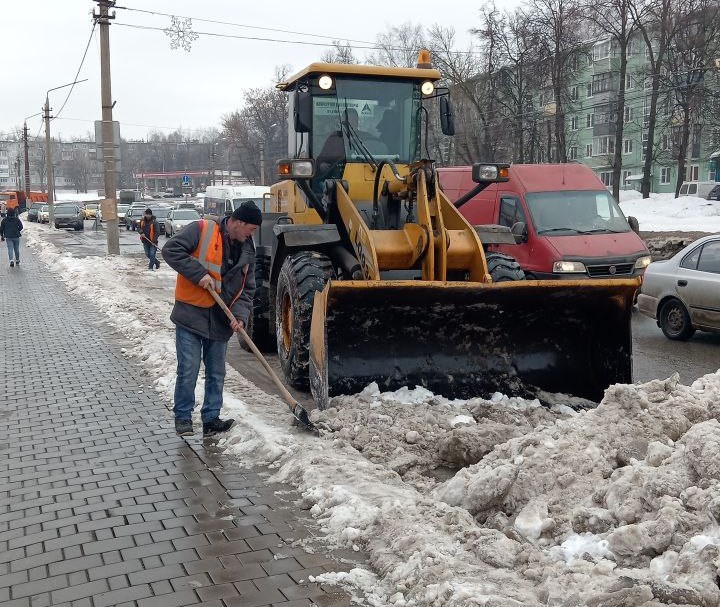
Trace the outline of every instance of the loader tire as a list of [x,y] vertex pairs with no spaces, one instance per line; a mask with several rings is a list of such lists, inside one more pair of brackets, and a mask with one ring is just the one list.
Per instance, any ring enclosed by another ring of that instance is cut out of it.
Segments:
[[334,276],[333,266],[329,258],[319,252],[305,251],[290,256],[284,261],[279,274],[276,292],[276,335],[278,355],[285,379],[294,387],[306,391],[309,386],[308,368],[309,364],[309,346],[314,296],[316,292],[322,290],[327,282]]
[[[257,255],[255,261],[255,272],[256,290],[254,295],[252,312],[248,320],[246,331],[261,352],[274,352],[277,344],[276,338],[270,327],[270,301],[269,286],[270,266],[271,260],[269,255]],[[242,337],[238,336],[241,347],[247,351],[251,350]]]
[[487,266],[493,282],[518,281],[526,279],[525,273],[514,258],[508,255],[497,253],[487,253],[486,258]]

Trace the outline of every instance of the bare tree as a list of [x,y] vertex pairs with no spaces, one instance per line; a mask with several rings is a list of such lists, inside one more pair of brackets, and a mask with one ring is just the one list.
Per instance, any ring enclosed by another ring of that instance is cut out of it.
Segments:
[[611,56],[617,56],[619,61],[618,69],[617,94],[614,105],[614,152],[609,161],[609,165],[612,169],[612,192],[615,199],[619,199],[620,184],[622,168],[623,140],[625,123],[624,119],[626,100],[626,88],[629,50],[631,46],[631,40],[637,31],[635,22],[630,7],[631,0],[611,0],[602,4],[589,0],[585,5],[584,11],[591,22],[593,30],[600,36],[609,36],[611,41]]
[[679,7],[680,12],[677,16],[678,24],[675,43],[669,46],[666,56],[665,67],[662,71],[663,87],[668,89],[667,103],[674,106],[670,113],[672,117],[673,127],[672,148],[674,159],[677,165],[676,197],[685,178],[686,166],[693,137],[699,149],[699,135],[702,121],[707,120],[713,125],[716,120],[716,115],[707,111],[713,109],[711,101],[712,97],[706,86],[706,77],[712,68],[713,62],[720,54],[720,12],[716,0],[684,0]]
[[348,42],[343,43],[339,40],[333,40],[333,48],[327,50],[323,53],[321,58],[323,62],[345,64],[357,64],[358,62],[353,53],[352,48]]
[[[532,0],[527,14],[540,36],[538,51],[546,62],[549,75],[549,84],[553,94],[554,114],[554,134],[555,142],[553,155],[552,142],[548,141],[548,156],[559,162],[567,162],[566,129],[566,105],[569,101],[569,92],[577,70],[576,57],[581,48],[586,27],[583,12],[577,0]],[[548,123],[548,137],[552,126]]]
[[87,192],[90,181],[97,172],[97,165],[89,159],[86,153],[82,153],[82,151],[74,151],[72,159],[64,161],[61,166],[63,175],[71,182],[77,193],[83,192]]
[[376,38],[377,50],[367,56],[367,63],[397,67],[415,67],[419,50],[426,47],[425,37],[421,26],[407,22],[401,25],[390,27],[386,32],[378,34]]
[[649,66],[649,72],[646,76],[646,81],[650,82],[650,96],[649,113],[646,113],[647,129],[647,138],[646,149],[641,186],[641,191],[643,198],[648,198],[650,193],[653,156],[652,151],[655,146],[658,100],[660,96],[662,77],[661,71],[664,65],[668,51],[674,43],[677,32],[678,22],[676,15],[678,2],[683,0],[629,0],[629,6],[636,25],[642,35],[645,46],[645,51]]

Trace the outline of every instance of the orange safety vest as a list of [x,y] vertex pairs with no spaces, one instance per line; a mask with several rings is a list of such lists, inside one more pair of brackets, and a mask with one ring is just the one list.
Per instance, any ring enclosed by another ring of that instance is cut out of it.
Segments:
[[[223,255],[223,244],[219,226],[216,222],[207,220],[200,220],[201,228],[200,242],[192,254],[214,279],[216,292],[220,293],[222,285],[221,270]],[[208,291],[178,273],[176,284],[175,295],[176,300],[196,306],[206,308],[212,307],[216,302]]]
[[[144,217],[140,222],[140,229],[141,233],[140,238],[141,242],[145,238],[143,232],[146,221]],[[154,222],[150,224],[150,235],[149,239],[153,244],[155,240],[154,227]]]

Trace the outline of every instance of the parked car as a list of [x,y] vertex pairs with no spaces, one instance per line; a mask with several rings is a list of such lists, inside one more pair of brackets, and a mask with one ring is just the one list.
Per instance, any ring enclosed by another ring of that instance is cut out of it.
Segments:
[[693,196],[708,199],[709,195],[718,184],[716,181],[686,181],[681,185],[678,196]]
[[66,204],[57,204],[54,209],[54,224],[56,229],[65,228],[69,228],[70,227],[77,231],[84,229],[84,215],[83,210],[77,204]]
[[151,208],[158,222],[159,226],[160,234],[163,234],[165,230],[165,222],[168,212],[172,209],[168,206],[159,206],[155,204],[150,205],[144,204],[139,205],[132,205],[126,213],[125,218],[126,230],[137,230],[144,213],[147,208]]
[[165,221],[165,234],[168,238],[182,230],[186,226],[191,223],[200,219],[200,215],[194,208],[190,209],[186,208],[182,208],[178,209],[174,209],[169,212]]
[[94,219],[99,211],[99,205],[96,203],[87,203],[84,207],[84,219]]
[[165,233],[166,224],[166,220],[169,213],[172,209],[171,207],[151,207],[155,216],[158,222],[160,233],[161,234]]
[[720,201],[720,184],[718,184],[711,190],[707,197],[708,200],[711,200]]
[[47,204],[43,204],[40,208],[38,212],[38,220],[37,218],[38,223],[49,223],[49,208]]
[[125,224],[126,230],[136,230],[140,220],[144,211],[144,207],[139,206],[135,205],[131,205],[131,207],[126,211],[125,216]]
[[28,209],[27,214],[27,220],[31,222],[38,222],[38,214],[41,208],[46,205],[42,203],[32,203]]
[[646,270],[638,301],[639,311],[655,320],[667,338],[674,340],[685,340],[690,338],[696,330],[720,332],[720,235],[712,235],[697,240],[683,249],[670,259],[651,263]]

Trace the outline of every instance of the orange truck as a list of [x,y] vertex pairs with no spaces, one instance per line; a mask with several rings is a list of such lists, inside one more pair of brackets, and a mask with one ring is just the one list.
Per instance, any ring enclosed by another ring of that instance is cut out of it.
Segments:
[[48,202],[48,193],[36,192],[31,191],[28,196],[23,190],[9,190],[0,192],[0,213],[4,216],[6,213],[7,209],[18,209],[18,213],[24,212],[29,204],[37,202]]

